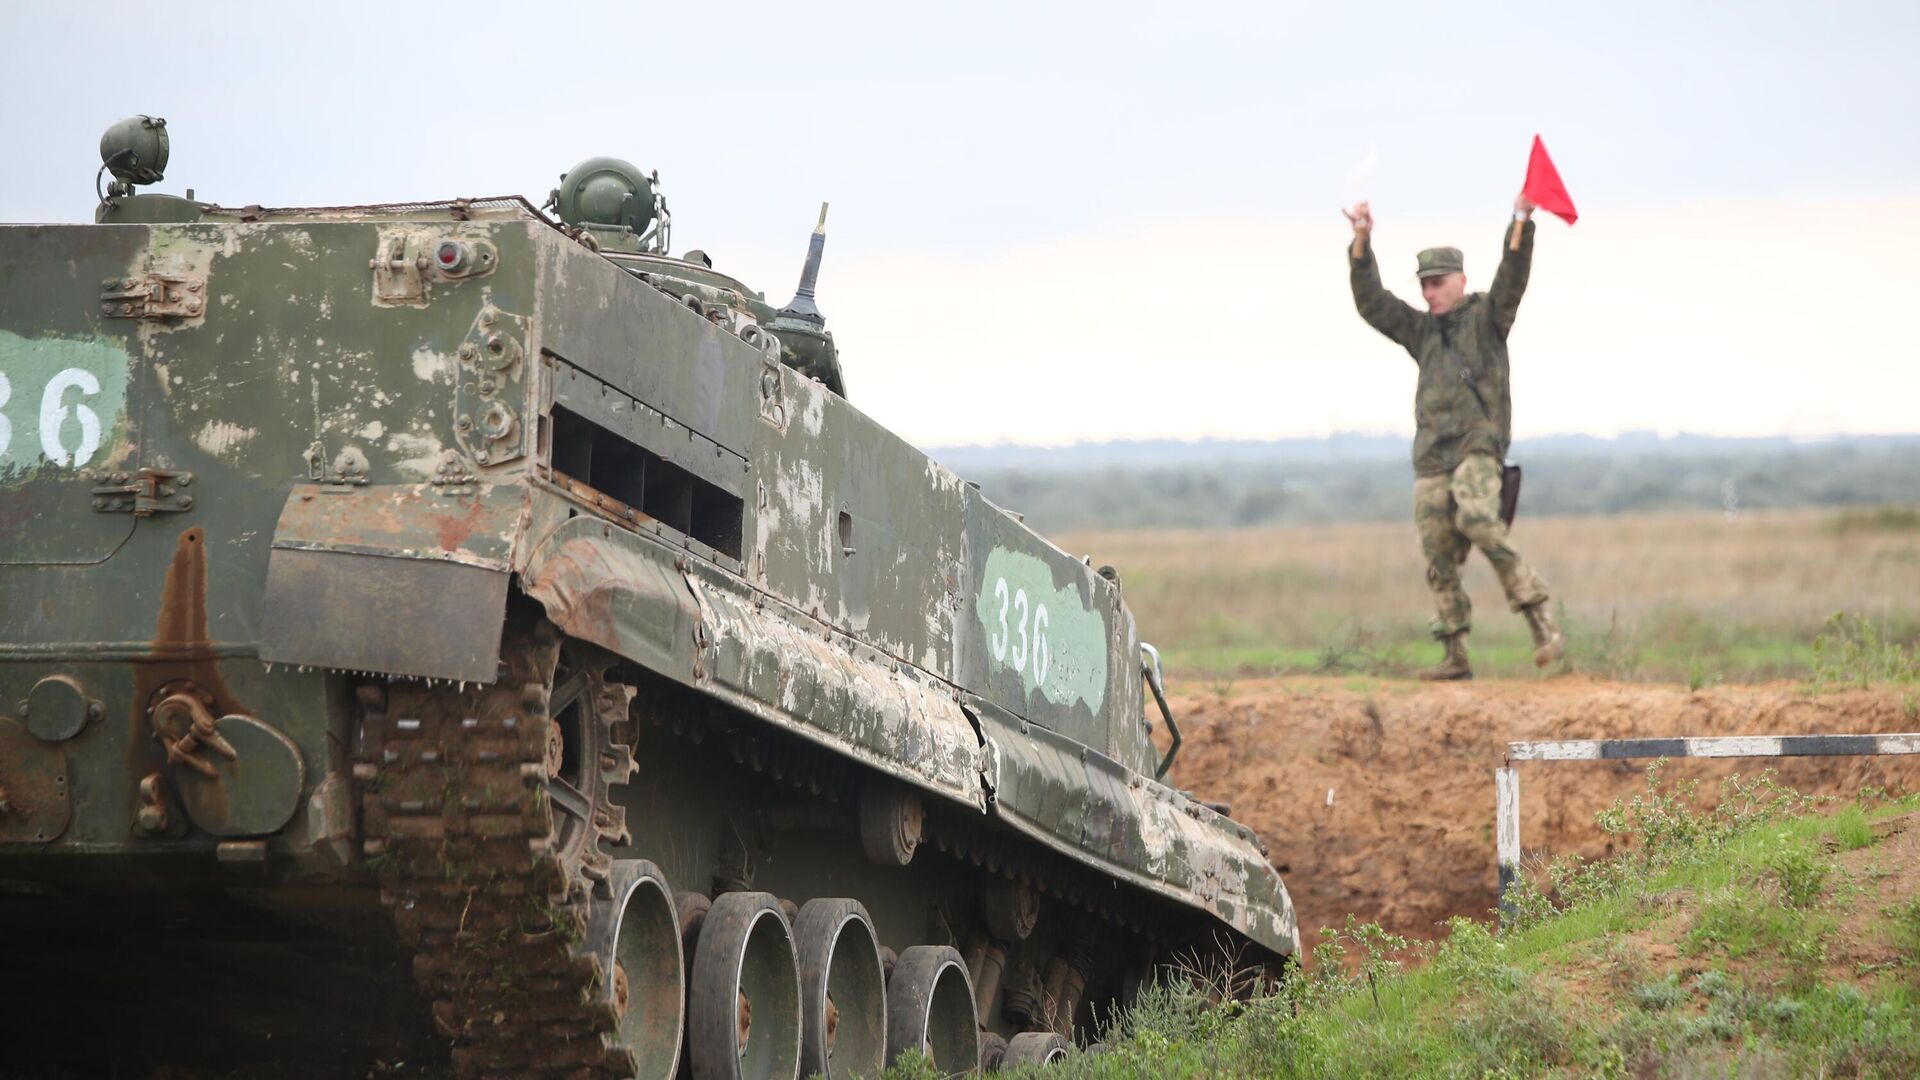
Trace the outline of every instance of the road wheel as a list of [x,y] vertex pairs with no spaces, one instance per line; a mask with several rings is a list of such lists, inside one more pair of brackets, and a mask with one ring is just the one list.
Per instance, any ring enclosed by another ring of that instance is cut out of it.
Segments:
[[950,1076],[978,1073],[980,1050],[972,990],[962,956],[950,946],[920,945],[903,950],[895,965],[887,991],[887,1059],[890,1066],[904,1053],[918,1051],[926,1054],[939,1074]]
[[1003,1064],[1008,1047],[1008,1042],[1004,1037],[992,1032],[983,1032],[980,1037],[981,1053],[981,1073],[990,1073],[999,1071]]
[[1063,1037],[1053,1032],[1026,1032],[1014,1036],[1009,1040],[1005,1060],[1007,1066],[1027,1064],[1034,1065],[1051,1065],[1066,1060],[1070,1047]]
[[701,927],[689,997],[689,1045],[695,1080],[795,1080],[799,1073],[801,1041],[799,979],[791,931],[777,899],[767,893],[726,893],[713,900]]
[[886,983],[877,938],[865,908],[853,899],[819,897],[801,906],[795,927],[800,969],[803,1012],[803,1073],[829,1079],[877,1075],[884,1069],[886,1025]]
[[608,1003],[613,1019],[615,1052],[626,1055],[638,1080],[668,1080],[675,1075],[681,1053],[685,1020],[685,969],[678,918],[671,888],[658,868],[645,860],[621,860],[613,863],[610,873],[611,900],[596,901],[588,933],[602,974],[597,993]]

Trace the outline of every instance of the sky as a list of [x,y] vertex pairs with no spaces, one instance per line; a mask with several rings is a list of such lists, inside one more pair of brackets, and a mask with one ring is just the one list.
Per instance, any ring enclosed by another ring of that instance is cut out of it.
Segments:
[[820,201],[832,201],[819,301],[841,346],[850,399],[914,443],[936,445],[1411,432],[1414,366],[1354,314],[1346,283],[1344,203],[1371,198],[1386,283],[1417,304],[1412,254],[1433,243],[1465,248],[1470,286],[1488,283],[1533,134],[1543,135],[1582,214],[1577,226],[1542,220],[1532,283],[1511,341],[1517,435],[1635,431],[1804,435],[1920,431],[1920,352],[1911,327],[1920,271],[1920,5],[1910,3],[1325,4],[606,4],[196,4],[155,19],[148,4],[10,1],[0,18],[0,221],[89,220],[99,132],[133,112],[167,117],[173,152],[164,189],[232,205],[311,205],[520,193],[538,202],[575,160],[607,153],[659,171],[674,218],[675,253],[695,246],[778,303],[790,295]]

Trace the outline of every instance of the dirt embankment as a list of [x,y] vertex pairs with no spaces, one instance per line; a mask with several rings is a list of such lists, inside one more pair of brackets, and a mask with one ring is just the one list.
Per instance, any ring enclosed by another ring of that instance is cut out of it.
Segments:
[[[1493,772],[1511,739],[1915,732],[1914,699],[1897,691],[1845,691],[1814,695],[1794,686],[1728,687],[1698,691],[1567,678],[1532,682],[1448,684],[1351,683],[1338,679],[1249,680],[1217,688],[1185,687],[1172,701],[1187,740],[1171,779],[1204,799],[1231,801],[1234,817],[1254,827],[1269,845],[1300,913],[1304,941],[1311,947],[1321,926],[1342,924],[1348,912],[1407,936],[1435,937],[1448,916],[1482,916],[1497,904]],[[1646,761],[1521,763],[1522,839],[1527,858],[1573,852],[1592,858],[1608,853],[1608,839],[1594,823],[1594,813],[1643,789]],[[1674,781],[1699,776],[1704,803],[1713,800],[1719,778],[1777,768],[1780,782],[1808,794],[1853,795],[1870,785],[1897,794],[1920,789],[1920,757],[1675,761],[1667,770]]]

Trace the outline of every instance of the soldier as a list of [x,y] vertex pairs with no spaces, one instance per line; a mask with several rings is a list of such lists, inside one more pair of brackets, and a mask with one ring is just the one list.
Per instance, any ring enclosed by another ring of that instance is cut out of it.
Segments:
[[1426,576],[1438,610],[1432,632],[1445,645],[1445,659],[1419,676],[1430,681],[1472,678],[1465,639],[1470,627],[1471,604],[1461,584],[1459,570],[1472,546],[1480,549],[1494,567],[1513,610],[1526,616],[1533,634],[1535,664],[1545,667],[1564,653],[1564,638],[1548,610],[1547,586],[1512,546],[1500,512],[1503,463],[1510,439],[1509,373],[1506,341],[1528,280],[1534,235],[1533,204],[1522,195],[1513,204],[1518,243],[1506,244],[1490,292],[1467,294],[1462,253],[1454,247],[1430,248],[1419,253],[1417,273],[1428,311],[1423,314],[1384,289],[1369,241],[1373,223],[1367,202],[1345,212],[1355,231],[1350,253],[1351,286],[1358,311],[1371,326],[1407,350],[1417,364],[1414,514],[1427,562]]

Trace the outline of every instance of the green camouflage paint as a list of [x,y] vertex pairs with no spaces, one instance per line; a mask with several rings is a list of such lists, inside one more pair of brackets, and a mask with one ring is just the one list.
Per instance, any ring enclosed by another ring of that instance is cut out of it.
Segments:
[[1089,608],[1074,587],[1055,588],[1053,568],[1037,557],[996,547],[988,556],[974,610],[986,635],[993,665],[1017,672],[1028,695],[1037,690],[1047,701],[1066,708],[1079,701],[1096,714],[1102,709],[1107,691],[1109,641],[1100,615]]
[[[8,378],[0,496],[0,701],[13,706],[49,675],[72,675],[104,711],[71,741],[71,825],[44,849],[0,842],[0,867],[32,878],[54,850],[105,865],[162,853],[187,883],[218,881],[212,821],[141,827],[142,781],[172,774],[147,718],[155,697],[185,682],[207,690],[214,714],[251,716],[290,738],[305,769],[291,821],[260,840],[265,878],[365,883],[351,755],[361,721],[352,691],[385,675],[485,683],[495,678],[506,609],[538,610],[570,638],[608,650],[637,678],[724,706],[728,751],[785,745],[829,753],[846,777],[884,777],[940,803],[942,819],[1046,849],[1132,894],[1240,932],[1277,955],[1298,949],[1286,890],[1251,832],[1150,776],[1156,753],[1142,721],[1137,632],[1116,588],[790,362],[767,334],[772,308],[733,279],[663,254],[593,250],[515,199],[316,210],[209,209],[181,223],[0,227],[0,374]],[[191,317],[103,315],[101,283],[167,275],[203,283],[206,310]],[[141,471],[191,475],[190,497],[144,517],[93,505],[96,487],[142,482]],[[699,888],[713,850],[686,846],[656,805],[634,803],[635,843],[675,861],[677,878]],[[707,828],[738,808],[705,772],[649,770],[687,786],[688,821]],[[874,914],[898,945],[924,933],[925,897],[888,883],[873,894],[897,910]],[[449,241],[495,257],[482,273],[445,274],[428,257]],[[54,398],[55,467],[41,451],[42,398],[69,369]],[[805,864],[789,840],[768,874]]]

